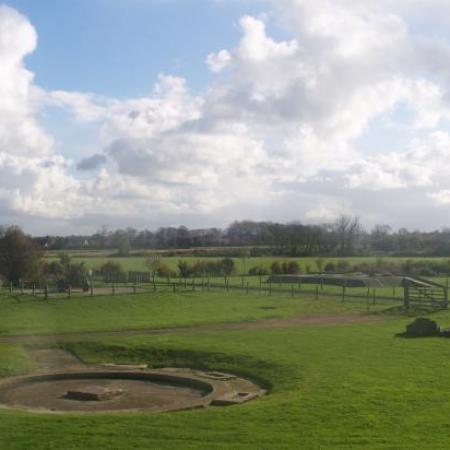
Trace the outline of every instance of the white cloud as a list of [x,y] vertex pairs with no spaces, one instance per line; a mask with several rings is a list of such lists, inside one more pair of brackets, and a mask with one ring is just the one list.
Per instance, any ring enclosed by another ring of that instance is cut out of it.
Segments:
[[226,50],[222,50],[217,53],[210,53],[207,57],[206,63],[212,72],[217,73],[221,71],[228,66],[231,61],[231,57],[230,53]]
[[[214,80],[202,94],[192,94],[184,78],[161,74],[148,97],[124,99],[107,98],[91,93],[54,91],[44,92],[35,86],[32,74],[23,66],[23,58],[36,47],[36,32],[26,19],[10,8],[0,7],[0,61],[0,94],[3,100],[0,104],[0,207],[35,216],[72,218],[96,215],[129,217],[131,223],[150,209],[162,219],[195,215],[199,223],[210,214],[229,222],[226,210],[241,218],[258,208],[270,212],[274,201],[282,218],[324,220],[342,213],[360,212],[387,223],[392,217],[384,217],[382,198],[410,199],[411,191],[421,203],[445,204],[450,188],[450,137],[447,130],[450,119],[450,71],[447,63],[450,52],[449,40],[443,33],[436,38],[427,30],[450,10],[446,2],[401,1],[299,0],[273,0],[274,13],[262,19],[245,15],[239,22],[243,36],[235,48],[222,49],[205,57]],[[78,165],[92,171],[77,178],[72,173],[73,163],[56,152],[52,137],[38,124],[38,107],[49,106],[71,110],[76,121],[96,126],[102,145]],[[367,153],[359,144],[373,123],[380,118],[396,123],[402,107],[412,111],[413,119],[402,125],[413,139],[405,149],[393,151],[390,142],[381,138],[376,153]],[[288,38],[275,39],[268,30],[277,24]],[[308,192],[308,202],[293,209],[292,198],[302,199]],[[378,199],[372,205],[362,206],[364,196]],[[433,219],[437,226],[441,220],[441,208]],[[433,9],[427,17],[426,4]],[[429,19],[428,27],[418,26]]]
[[450,189],[445,189],[447,190],[441,190],[437,192],[431,193],[428,194],[429,198],[433,200],[436,204],[446,206],[450,204]]

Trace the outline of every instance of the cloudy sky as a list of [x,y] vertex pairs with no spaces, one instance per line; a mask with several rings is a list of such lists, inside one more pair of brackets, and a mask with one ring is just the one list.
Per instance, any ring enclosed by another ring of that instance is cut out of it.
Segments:
[[450,225],[450,3],[446,0],[87,0],[11,0],[0,6],[0,223],[16,223],[33,233],[78,233],[95,231],[100,225],[146,227],[186,224],[192,227],[223,226],[235,219],[326,222],[343,213],[359,215],[367,228],[380,223],[428,230]]

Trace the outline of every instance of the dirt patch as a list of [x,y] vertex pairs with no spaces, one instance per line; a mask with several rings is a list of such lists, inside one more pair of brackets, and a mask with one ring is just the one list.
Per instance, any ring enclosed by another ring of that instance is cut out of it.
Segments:
[[57,349],[33,349],[28,351],[33,359],[34,359],[40,370],[48,371],[52,370],[65,369],[75,369],[83,366],[82,362],[72,354],[63,350]]
[[157,370],[127,370],[118,366],[114,369],[105,370],[102,366],[87,366],[69,353],[59,349],[32,350],[32,355],[39,364],[39,370],[34,374],[26,376],[8,378],[0,380],[0,408],[24,410],[31,412],[81,413],[148,411],[152,412],[171,411],[211,406],[224,406],[240,404],[263,395],[266,391],[249,380],[230,374],[215,372],[194,371],[190,369],[168,368]]

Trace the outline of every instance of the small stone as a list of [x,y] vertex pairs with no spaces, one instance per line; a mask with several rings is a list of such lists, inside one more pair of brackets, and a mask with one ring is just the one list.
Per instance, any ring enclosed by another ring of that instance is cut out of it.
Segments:
[[124,393],[122,389],[109,389],[104,387],[98,386],[89,386],[79,390],[70,390],[63,396],[67,399],[81,401],[103,401],[110,400]]

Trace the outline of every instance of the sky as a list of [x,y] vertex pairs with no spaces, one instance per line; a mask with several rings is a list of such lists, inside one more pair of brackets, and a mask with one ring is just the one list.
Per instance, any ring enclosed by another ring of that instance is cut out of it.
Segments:
[[102,226],[148,228],[183,225],[195,228],[226,225],[236,220],[300,221],[306,223],[329,223],[342,214],[358,216],[367,228],[380,224],[432,231],[450,224],[450,2],[443,0],[187,0],[12,0],[0,4],[0,224],[18,224],[32,234],[92,233]]

